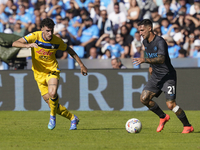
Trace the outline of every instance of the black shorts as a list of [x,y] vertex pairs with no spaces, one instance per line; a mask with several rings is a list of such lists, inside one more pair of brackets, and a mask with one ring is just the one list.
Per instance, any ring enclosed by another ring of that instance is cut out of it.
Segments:
[[156,93],[155,97],[158,97],[163,91],[165,94],[166,99],[171,100],[177,99],[176,98],[176,73],[171,73],[173,74],[168,74],[159,81],[156,81],[156,79],[150,78],[145,87],[144,86],[144,90],[146,90],[150,91],[154,93]]

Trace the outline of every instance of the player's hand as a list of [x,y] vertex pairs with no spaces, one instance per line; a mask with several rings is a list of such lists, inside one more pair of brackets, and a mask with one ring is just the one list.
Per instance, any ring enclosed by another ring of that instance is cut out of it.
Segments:
[[31,44],[26,44],[26,47],[29,48],[33,47],[37,48],[39,46],[35,43],[29,43]]
[[82,66],[81,67],[81,71],[82,75],[86,76],[88,71],[86,67],[84,65]]
[[143,58],[132,58],[133,65],[137,65],[136,66],[140,64],[145,62],[145,59]]

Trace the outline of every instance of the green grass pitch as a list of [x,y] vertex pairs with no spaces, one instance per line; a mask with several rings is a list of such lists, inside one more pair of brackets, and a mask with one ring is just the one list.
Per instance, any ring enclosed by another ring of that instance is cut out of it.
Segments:
[[[55,130],[48,130],[47,126],[49,119],[49,111],[29,111],[25,112],[7,111],[0,111],[0,150],[65,150],[105,150],[109,149],[118,150],[132,149],[143,150],[192,150],[200,149],[200,120],[199,122],[200,111],[185,111],[191,124],[194,126],[194,132],[189,134],[181,134],[183,129],[182,125],[173,112],[169,111],[164,111],[170,115],[171,119],[165,126],[164,130],[159,133],[155,132],[160,120],[156,115],[149,111],[101,111],[71,111],[80,118],[80,122],[78,126],[78,130],[72,131],[69,130],[70,126],[70,121],[60,116],[57,116],[57,124]],[[129,118],[138,118],[142,123],[143,128],[141,132],[137,134],[126,133],[125,124]]]

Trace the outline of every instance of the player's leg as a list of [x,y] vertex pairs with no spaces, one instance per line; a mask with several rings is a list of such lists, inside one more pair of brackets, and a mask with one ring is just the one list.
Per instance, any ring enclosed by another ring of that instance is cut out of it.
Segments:
[[189,122],[185,113],[183,109],[182,109],[176,104],[175,100],[173,100],[167,99],[166,103],[167,107],[175,113],[178,118],[182,123],[184,127],[182,134],[183,133],[189,133],[194,131],[194,129]]
[[142,92],[141,96],[140,97],[140,101],[146,106],[160,118],[165,118],[166,115],[165,114],[160,108],[157,103],[152,100],[153,97],[158,97],[161,93],[162,91],[159,89],[158,89],[156,85],[157,85],[151,78],[147,83],[145,87]]
[[58,79],[56,78],[51,78],[50,80],[49,78],[48,84],[48,88],[49,100],[49,104],[51,111],[51,116],[56,116],[57,109],[58,105],[59,98],[58,97],[57,91],[58,85]]
[[165,114],[160,108],[156,102],[151,99],[157,94],[148,90],[143,90],[141,95],[140,100],[143,104],[149,108],[149,110],[150,110],[155,113],[155,114],[159,116],[159,118],[164,118],[165,116]]
[[59,100],[57,92],[58,83],[58,79],[56,78],[50,78],[48,81],[48,88],[49,100],[50,114],[50,118],[48,126],[48,128],[52,130],[53,129],[55,128],[56,124],[56,116],[58,104]]
[[79,121],[78,117],[67,110],[66,107],[60,104],[58,104],[57,113],[58,114],[64,117],[69,119],[71,122],[70,130],[76,130],[77,129],[77,125],[79,122]]
[[143,90],[142,95],[141,93],[141,97],[140,99],[142,103],[146,106],[160,118],[160,122],[157,128],[157,132],[161,132],[159,131],[163,130],[165,124],[170,118],[170,116],[169,115],[164,113],[158,105],[157,103],[152,100],[152,98],[157,94],[147,90]]
[[184,129],[182,133],[189,133],[193,131],[194,130],[190,123],[189,122],[184,111],[177,105],[175,101],[176,95],[176,80],[172,79],[170,80],[169,80],[164,84],[163,88],[165,92],[166,100],[166,104],[168,108],[169,109],[173,111],[182,123],[184,127]]
[[150,79],[146,85],[141,95],[141,99],[140,97],[141,102],[145,105],[160,118],[160,122],[157,128],[157,132],[159,132],[163,129],[165,124],[170,118],[170,116],[164,113],[160,107],[159,107],[157,103],[152,100],[153,97],[158,97],[162,92],[161,90],[157,88],[157,84]]
[[[56,113],[64,117],[69,119],[71,121],[71,125],[70,130],[74,130],[78,128],[77,127],[76,125],[77,125],[79,121],[78,117],[71,113],[62,105],[58,103],[59,101],[59,97],[57,93],[57,91],[59,80],[59,73],[55,72],[50,72],[52,73],[49,73],[47,78],[48,86],[48,91],[49,101],[48,101],[46,97],[46,99],[49,104],[51,111],[51,115],[49,116],[55,116]],[[54,118],[56,117],[51,117]]]
[[49,102],[49,98],[50,98],[48,93],[42,96],[45,102],[48,104],[49,108],[50,108]]
[[[70,120],[71,121],[71,125],[70,130],[75,130],[77,129],[77,125],[79,121],[78,117],[76,116],[66,109],[66,107],[58,103],[57,111],[57,115],[58,114]],[[43,94],[43,98],[48,105],[49,105],[49,99],[50,97],[48,93],[44,95]]]
[[69,119],[71,122],[70,130],[76,130],[77,129],[77,125],[79,122],[79,121],[78,117],[67,110],[66,107],[60,104],[58,104],[57,114],[58,114],[64,117]]
[[[66,107],[58,103],[57,111],[57,115],[58,114],[70,120],[71,122],[70,130],[76,130],[77,129],[77,125],[79,122],[79,120],[77,116],[73,114],[69,111],[66,109]],[[44,100],[45,100],[48,105],[49,103],[49,98],[45,98]]]
[[[66,107],[58,103],[57,112],[56,111],[57,114],[62,116],[70,120],[70,121],[74,119],[74,114],[70,113],[66,108]],[[43,96],[44,101],[49,105],[50,108],[49,99],[50,97],[48,93],[44,95]]]
[[[48,86],[46,80],[46,75],[34,73],[35,80],[37,81],[38,87],[40,90],[42,96],[44,100],[48,103],[49,107],[51,107],[49,101],[49,97],[50,97],[48,93]],[[55,118],[53,117],[52,119],[51,117],[48,125],[48,128],[51,129],[55,128]]]

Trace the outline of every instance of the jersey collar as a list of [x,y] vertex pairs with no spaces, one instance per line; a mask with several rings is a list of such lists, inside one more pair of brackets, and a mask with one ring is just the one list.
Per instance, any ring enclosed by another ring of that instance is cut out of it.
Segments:
[[157,35],[153,34],[155,35],[152,41],[150,42],[148,42],[148,39],[147,42],[150,43],[154,41]]

